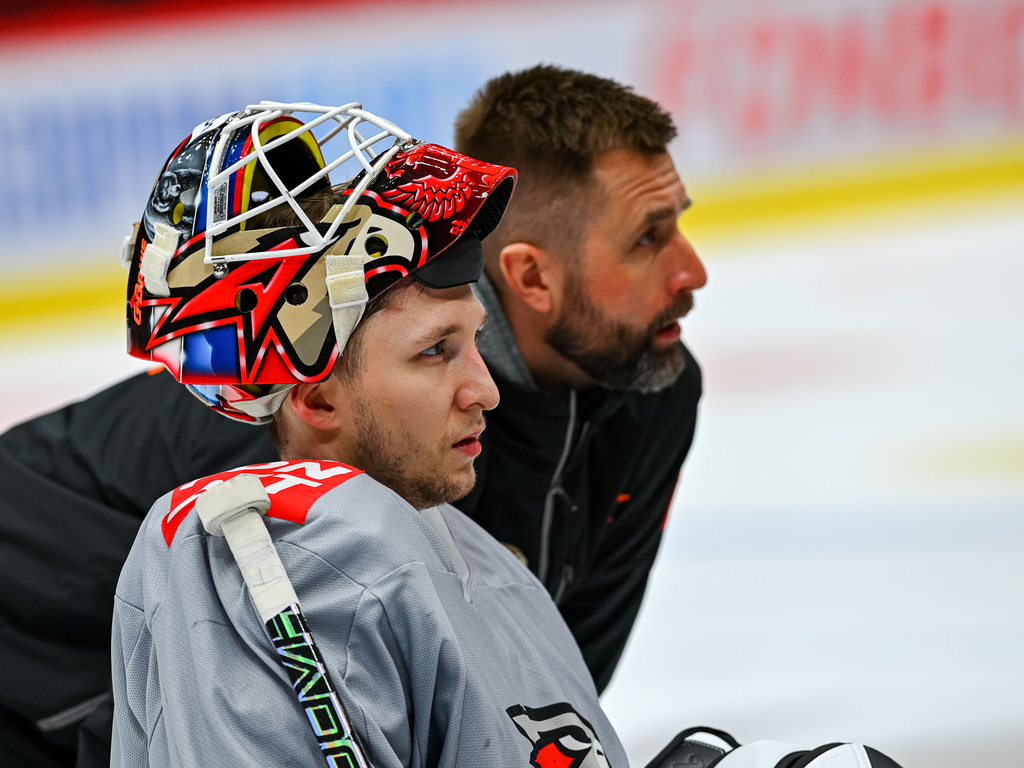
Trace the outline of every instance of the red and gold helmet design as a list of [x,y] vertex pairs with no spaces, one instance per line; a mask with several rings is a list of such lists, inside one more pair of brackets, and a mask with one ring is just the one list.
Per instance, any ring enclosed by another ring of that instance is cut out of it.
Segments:
[[[417,142],[392,123],[351,104],[338,107],[264,102],[201,124],[175,149],[158,176],[143,216],[126,241],[122,259],[129,271],[126,311],[129,354],[163,364],[209,406],[238,420],[266,422],[291,384],[321,380],[328,375],[359,320],[366,301],[409,273],[434,288],[469,282],[479,275],[480,259],[467,257],[499,223],[516,182],[515,170],[478,161],[440,146]],[[339,174],[358,163],[358,173],[342,190],[332,191],[329,173]],[[311,214],[318,196],[323,215]]]

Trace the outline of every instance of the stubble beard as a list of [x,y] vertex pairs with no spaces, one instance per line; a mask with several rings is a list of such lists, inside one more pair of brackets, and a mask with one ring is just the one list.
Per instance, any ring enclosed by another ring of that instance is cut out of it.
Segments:
[[672,385],[678,379],[685,367],[685,358],[681,344],[675,343],[661,349],[655,348],[655,333],[672,321],[686,314],[694,305],[691,293],[684,293],[644,329],[638,329],[607,317],[586,293],[581,278],[574,269],[568,269],[566,280],[565,304],[556,322],[547,333],[546,342],[562,356],[576,365],[599,384],[610,389],[653,393]]
[[467,495],[475,484],[475,472],[471,465],[469,476],[447,476],[439,468],[434,468],[432,459],[451,449],[451,442],[440,445],[438,454],[432,454],[428,449],[413,447],[410,437],[391,434],[381,423],[366,400],[358,399],[353,404],[354,420],[357,432],[356,453],[356,465],[372,478],[394,491],[416,509],[420,510],[457,500]]

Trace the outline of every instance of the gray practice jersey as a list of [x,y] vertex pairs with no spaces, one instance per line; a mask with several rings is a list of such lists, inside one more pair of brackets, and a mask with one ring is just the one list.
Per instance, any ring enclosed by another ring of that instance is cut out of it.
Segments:
[[626,757],[600,705],[590,676],[570,632],[544,588],[508,550],[451,505],[418,512],[396,494],[357,470],[330,462],[279,462],[240,469],[188,484],[159,500],[144,521],[116,588],[112,656],[115,707],[112,766],[314,766],[326,764],[310,726],[250,598],[225,540],[207,534],[193,509],[195,498],[211,483],[243,472],[259,476],[272,500],[266,523],[351,722],[373,768],[408,766],[577,766],[581,768],[626,767]]

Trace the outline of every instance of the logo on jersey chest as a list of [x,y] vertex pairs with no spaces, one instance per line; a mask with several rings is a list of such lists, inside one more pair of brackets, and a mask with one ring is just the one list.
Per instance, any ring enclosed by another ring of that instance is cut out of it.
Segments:
[[576,712],[570,704],[562,702],[542,707],[534,708],[517,705],[508,708],[506,712],[522,735],[529,739],[533,747],[529,763],[536,768],[610,768],[603,748],[590,723]]
[[287,520],[300,524],[304,523],[309,509],[320,496],[351,478],[360,475],[362,471],[341,463],[326,461],[280,461],[264,464],[250,465],[214,475],[182,485],[173,492],[170,511],[161,522],[162,531],[166,542],[169,547],[178,528],[192,510],[198,497],[209,488],[239,474],[250,474],[259,478],[271,500],[271,506],[266,516]]

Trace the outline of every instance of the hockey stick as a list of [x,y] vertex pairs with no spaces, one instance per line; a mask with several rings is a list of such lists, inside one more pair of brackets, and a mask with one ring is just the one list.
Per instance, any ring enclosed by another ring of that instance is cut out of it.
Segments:
[[196,501],[195,508],[206,530],[212,535],[224,537],[240,569],[246,585],[293,687],[330,768],[368,768],[327,670],[262,517],[270,508],[270,499],[257,476],[242,474],[207,488]]

